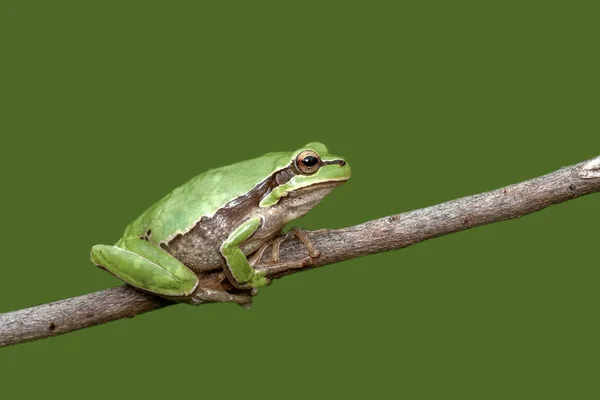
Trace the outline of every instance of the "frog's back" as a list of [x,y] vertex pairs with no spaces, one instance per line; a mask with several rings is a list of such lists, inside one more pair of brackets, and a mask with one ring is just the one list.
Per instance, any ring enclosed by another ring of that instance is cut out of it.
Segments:
[[203,216],[210,217],[222,207],[240,196],[245,194],[273,173],[289,165],[291,158],[290,153],[270,153],[261,157],[218,168],[212,169],[193,178],[171,192],[147,210],[137,219],[126,228],[124,237],[141,237],[147,235],[148,239],[155,243],[166,243],[179,234],[189,231]]

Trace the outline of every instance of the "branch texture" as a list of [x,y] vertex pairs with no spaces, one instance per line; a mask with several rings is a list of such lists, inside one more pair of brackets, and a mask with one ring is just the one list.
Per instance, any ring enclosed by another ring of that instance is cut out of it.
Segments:
[[[307,233],[322,253],[314,265],[301,269],[288,270],[271,278],[277,278],[296,272],[374,253],[403,248],[425,240],[490,223],[516,218],[580,196],[600,191],[600,156],[579,164],[564,168],[544,176],[496,190],[447,202],[434,206],[382,218],[344,229],[334,230],[320,230]],[[0,347],[57,335],[158,309],[174,303],[124,285],[119,287],[41,305],[0,315]],[[297,237],[291,235],[280,247],[282,261],[306,258],[306,249]],[[218,272],[201,277],[200,286],[212,290],[219,285]]]

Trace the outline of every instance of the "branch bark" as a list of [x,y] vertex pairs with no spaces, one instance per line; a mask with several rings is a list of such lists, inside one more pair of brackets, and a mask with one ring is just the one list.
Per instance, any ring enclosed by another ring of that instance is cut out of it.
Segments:
[[[600,156],[579,164],[563,168],[550,174],[492,191],[447,202],[430,207],[382,218],[344,229],[312,231],[308,234],[322,254],[312,267],[285,271],[271,278],[277,278],[300,271],[370,254],[403,248],[425,240],[490,223],[517,218],[556,204],[588,194],[600,191]],[[124,286],[114,288],[7,313],[0,315],[0,347],[57,335],[143,313],[176,303]],[[299,259],[306,256],[305,246],[293,235],[280,246],[281,261]],[[218,273],[213,273],[202,278],[200,285],[209,289],[218,284]]]

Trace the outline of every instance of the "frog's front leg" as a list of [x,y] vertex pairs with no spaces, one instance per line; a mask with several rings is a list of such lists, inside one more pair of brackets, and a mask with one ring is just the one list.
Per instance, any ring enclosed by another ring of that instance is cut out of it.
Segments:
[[[261,225],[261,217],[255,217],[245,222],[234,231],[221,246],[220,250],[226,261],[227,266],[224,271],[232,285],[239,289],[256,288],[270,284],[270,280],[267,275],[279,273],[286,270],[306,267],[312,265],[314,259],[321,255],[304,231],[298,228],[294,228],[286,235],[265,244],[248,260],[239,246],[252,236]],[[290,232],[297,235],[306,247],[309,254],[308,257],[298,260],[283,262],[278,262],[279,254],[279,244],[287,238]],[[269,245],[273,245],[273,252],[270,264],[259,268],[254,268],[260,261],[265,250]]]
[[255,217],[246,221],[236,228],[220,246],[220,251],[226,262],[226,267],[224,271],[232,285],[239,289],[256,288],[267,285],[271,282],[266,276],[266,272],[255,270],[239,247],[254,234],[258,229],[262,222],[261,217]]
[[135,238],[120,241],[116,246],[100,245],[94,246],[91,251],[92,262],[108,271],[132,286],[152,293],[164,296],[183,297],[191,295],[198,285],[198,277],[182,263],[170,254],[147,241]]

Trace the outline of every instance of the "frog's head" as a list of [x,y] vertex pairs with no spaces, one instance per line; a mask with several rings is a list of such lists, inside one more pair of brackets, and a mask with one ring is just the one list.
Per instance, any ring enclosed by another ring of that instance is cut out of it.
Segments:
[[317,204],[333,189],[349,179],[351,174],[351,169],[346,160],[341,157],[333,155],[329,152],[326,146],[321,143],[315,142],[306,145],[287,156],[290,161],[288,167],[277,172],[274,177],[276,186],[260,201],[260,207],[267,207],[277,204],[282,198],[286,198],[283,204],[295,218],[305,213]]

